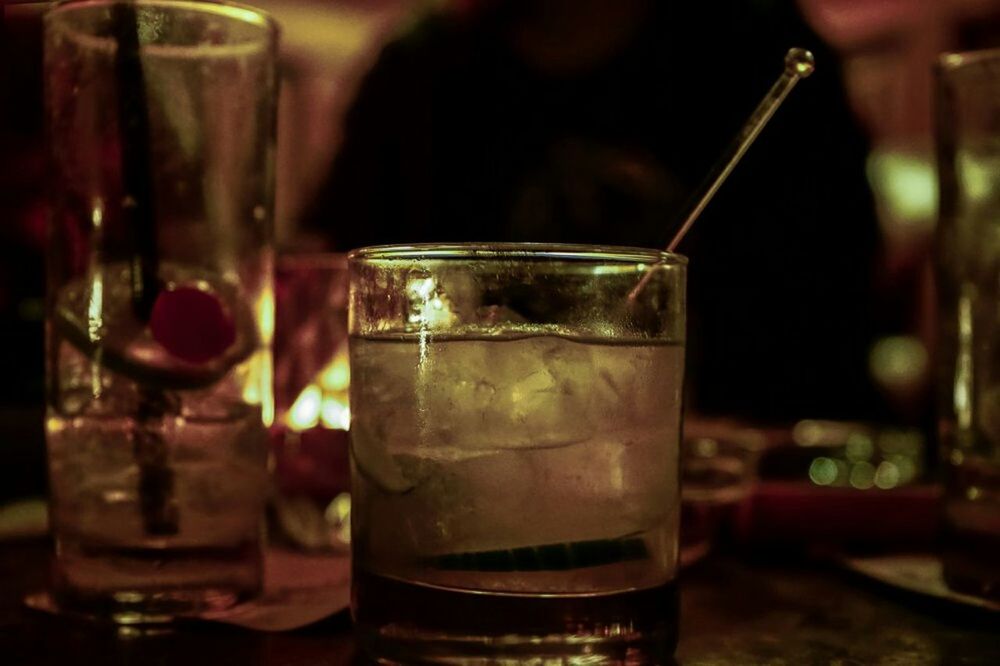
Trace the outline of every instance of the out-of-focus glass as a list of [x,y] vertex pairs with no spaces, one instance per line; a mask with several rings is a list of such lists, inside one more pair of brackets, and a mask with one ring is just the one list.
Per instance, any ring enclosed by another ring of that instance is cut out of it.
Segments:
[[945,55],[939,61],[937,71],[937,140],[941,199],[937,251],[939,296],[941,311],[939,383],[940,433],[947,478],[944,505],[945,533],[944,573],[948,584],[958,591],[1000,598],[1000,50]]
[[652,250],[534,245],[455,245],[369,248],[350,254],[353,612],[360,641],[371,657],[409,663],[450,663],[513,659],[585,663],[625,663],[626,658],[663,663],[676,643],[679,497],[678,465],[685,326],[685,258]]
[[[271,238],[272,233],[276,26],[268,17],[248,8],[231,5],[161,0],[126,3],[97,0],[56,6],[45,18],[45,76],[47,119],[53,171],[48,260],[47,331],[48,392],[47,436],[52,528],[56,544],[53,574],[54,599],[65,610],[109,616],[120,622],[157,621],[179,614],[226,607],[257,594],[261,585],[261,535],[267,484],[267,423],[273,418],[270,346],[274,323]],[[149,185],[140,192],[127,183],[137,176]],[[151,214],[137,219],[138,207]]]
[[682,498],[680,545],[682,566],[687,566],[708,554],[717,539],[728,526],[738,507],[752,492],[757,480],[757,468],[760,457],[767,445],[766,435],[758,430],[725,421],[686,418],[681,446],[680,471]]
[[331,253],[289,254],[278,257],[276,275],[276,324],[274,346],[276,419],[271,429],[275,487],[271,536],[274,542],[304,550],[345,550],[349,539],[349,500],[348,431],[350,420],[348,389],[350,380],[347,335],[348,272],[346,255]]

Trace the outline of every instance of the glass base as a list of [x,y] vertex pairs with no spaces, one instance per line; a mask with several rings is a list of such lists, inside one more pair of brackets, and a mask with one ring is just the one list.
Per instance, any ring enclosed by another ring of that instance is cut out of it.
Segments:
[[171,623],[181,618],[188,618],[212,611],[222,611],[254,599],[258,594],[224,589],[208,589],[204,590],[153,593],[121,592],[111,597],[90,596],[64,590],[57,592],[50,591],[34,593],[25,599],[25,604],[34,609],[54,614],[75,617],[87,620],[109,622],[120,625],[162,625]]
[[355,570],[353,613],[357,638],[368,657],[382,664],[447,664],[478,665],[505,663],[612,664],[669,663],[676,647],[678,631],[678,593],[675,581],[647,589],[602,594],[546,596],[473,592],[410,583]]
[[121,624],[152,624],[172,621],[175,617],[222,611],[257,597],[261,593],[263,576],[262,559],[257,543],[231,547],[195,548],[144,548],[100,547],[60,538],[57,542],[57,554],[53,561],[51,598],[58,612],[105,619]]

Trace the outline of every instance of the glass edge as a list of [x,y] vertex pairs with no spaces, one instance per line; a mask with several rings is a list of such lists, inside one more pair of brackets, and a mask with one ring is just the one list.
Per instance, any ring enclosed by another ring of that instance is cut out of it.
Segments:
[[685,266],[689,262],[686,256],[657,249],[625,246],[550,243],[428,243],[424,244],[394,244],[371,246],[355,249],[347,254],[348,261],[441,259],[502,260],[521,259],[544,259],[578,261],[595,260],[642,263],[663,263]]
[[253,6],[227,0],[214,0],[207,2],[200,0],[56,0],[46,12],[44,22],[50,22],[55,16],[63,14],[73,8],[108,6],[127,2],[131,4],[176,7],[190,9],[206,13],[213,13],[260,26],[264,28],[270,40],[275,41],[280,37],[281,25],[270,12]]
[[935,66],[940,70],[946,72],[958,70],[986,62],[995,60],[1000,62],[1000,47],[987,49],[968,51],[963,51],[945,52],[938,55],[935,61]]

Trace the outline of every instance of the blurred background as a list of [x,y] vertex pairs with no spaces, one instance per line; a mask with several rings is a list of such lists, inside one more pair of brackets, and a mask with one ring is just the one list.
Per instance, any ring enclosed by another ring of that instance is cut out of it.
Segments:
[[[932,139],[932,62],[941,51],[1000,46],[1000,0],[763,0],[711,3],[711,13],[680,2],[569,0],[255,0],[250,3],[272,12],[283,26],[278,141],[277,240],[281,251],[344,250],[368,242],[486,240],[533,240],[656,245],[665,242],[674,216],[778,73],[787,47],[804,46],[817,52],[818,74],[795,92],[681,250],[691,257],[690,409],[694,415],[731,417],[752,424],[789,426],[804,419],[847,419],[934,434],[930,387],[934,339],[934,306],[929,254],[937,206]],[[0,447],[0,501],[40,493],[44,487],[43,412],[43,318],[46,164],[43,142],[40,20],[45,4],[4,1],[0,32],[0,332]]]

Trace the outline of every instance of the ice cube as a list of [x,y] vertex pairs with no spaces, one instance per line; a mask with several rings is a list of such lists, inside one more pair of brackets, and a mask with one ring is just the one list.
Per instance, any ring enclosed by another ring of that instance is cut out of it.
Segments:
[[594,380],[589,351],[585,346],[554,337],[530,337],[521,339],[448,341],[431,348],[419,374],[418,398],[422,414],[421,429],[424,444],[435,448],[448,447],[470,450],[494,450],[562,446],[585,440],[592,435],[591,393],[586,389]]
[[[59,348],[59,377],[57,389],[54,393],[53,406],[58,414],[65,417],[82,416],[107,417],[135,414],[141,403],[148,403],[152,396],[144,395],[140,388],[135,382],[112,371],[99,362],[84,355],[69,343],[62,343]],[[181,400],[176,393],[169,391],[158,391],[157,406],[163,414],[180,414]]]
[[593,348],[594,377],[595,381],[591,388],[604,422],[613,428],[621,425],[632,426],[659,422],[664,411],[673,410],[680,401],[683,358],[683,348],[676,346],[627,347],[607,345]]

